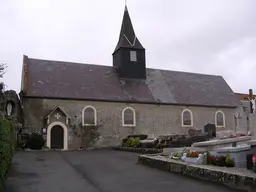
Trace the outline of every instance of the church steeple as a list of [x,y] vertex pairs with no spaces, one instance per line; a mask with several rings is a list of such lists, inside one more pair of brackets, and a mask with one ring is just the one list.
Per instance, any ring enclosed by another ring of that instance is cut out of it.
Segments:
[[146,71],[145,54],[145,50],[139,40],[136,36],[127,7],[126,5],[125,7],[124,14],[123,18],[122,25],[119,37],[119,40],[113,54],[113,66],[116,67],[120,77],[129,78],[146,78]]
[[123,47],[128,48],[144,49],[144,48],[136,36],[135,32],[134,31],[133,27],[128,10],[127,6],[125,6],[125,9],[123,18],[122,25],[119,37],[119,40],[117,45],[114,51],[114,53],[119,49]]

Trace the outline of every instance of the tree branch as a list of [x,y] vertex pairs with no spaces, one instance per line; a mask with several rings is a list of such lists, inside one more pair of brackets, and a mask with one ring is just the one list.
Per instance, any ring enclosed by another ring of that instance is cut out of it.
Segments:
[[3,78],[3,76],[6,72],[7,65],[5,64],[0,64],[0,78]]

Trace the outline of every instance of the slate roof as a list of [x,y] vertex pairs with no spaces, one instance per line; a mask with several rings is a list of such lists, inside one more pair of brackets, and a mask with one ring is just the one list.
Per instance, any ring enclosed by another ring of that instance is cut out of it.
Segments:
[[144,48],[137,37],[136,36],[131,20],[127,7],[126,5],[125,8],[122,24],[120,33],[119,38],[119,40],[116,47],[114,51],[114,53],[120,49],[122,46],[122,48],[126,47],[127,48],[144,49]]
[[115,69],[110,66],[106,66],[56,61],[51,61],[28,58],[26,66],[25,81],[27,89],[25,90],[26,96],[35,97],[51,98],[93,100],[142,103],[174,104],[183,105],[211,106],[216,107],[235,107],[241,105],[237,97],[225,81],[221,76],[208,75],[165,70],[151,69],[146,70],[147,76],[147,80],[129,79],[120,79]]

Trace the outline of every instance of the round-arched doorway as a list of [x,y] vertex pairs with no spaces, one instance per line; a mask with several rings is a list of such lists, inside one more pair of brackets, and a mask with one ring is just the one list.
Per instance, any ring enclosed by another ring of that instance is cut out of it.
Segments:
[[50,141],[51,145],[51,149],[63,149],[64,147],[64,131],[63,127],[59,125],[56,125],[51,128],[51,139],[50,137],[51,143]]

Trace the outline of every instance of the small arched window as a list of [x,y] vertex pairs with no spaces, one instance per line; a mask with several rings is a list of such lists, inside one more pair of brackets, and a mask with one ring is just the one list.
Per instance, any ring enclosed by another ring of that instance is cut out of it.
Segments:
[[126,107],[122,112],[122,125],[125,126],[136,126],[136,116],[135,111],[134,109],[130,107]]
[[185,127],[192,127],[193,125],[193,115],[191,111],[187,109],[184,109],[181,115],[182,119],[182,126]]
[[92,106],[87,106],[83,109],[82,114],[82,124],[83,126],[88,125],[96,125],[97,123],[97,116],[96,109]]
[[225,127],[225,114],[221,111],[217,111],[215,114],[215,123],[216,127]]

